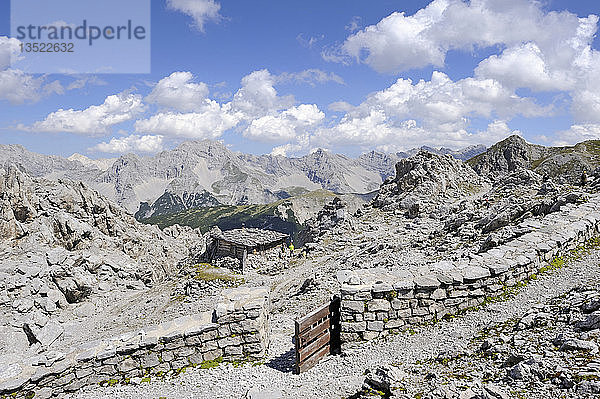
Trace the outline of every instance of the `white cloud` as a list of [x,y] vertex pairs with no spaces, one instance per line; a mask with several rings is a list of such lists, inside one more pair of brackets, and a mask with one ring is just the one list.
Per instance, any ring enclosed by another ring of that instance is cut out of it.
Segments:
[[103,86],[108,84],[96,76],[87,76],[75,80],[70,83],[69,84],[66,89],[68,90],[83,89],[86,85],[90,85]]
[[274,86],[277,78],[271,74],[268,70],[264,69],[250,73],[242,79],[242,86],[236,93],[231,103],[232,110],[243,114],[245,119],[250,121],[257,118],[274,113],[280,110],[293,106],[295,101],[293,96],[279,96]]
[[131,135],[123,138],[113,138],[108,142],[102,142],[91,148],[88,150],[97,152],[123,154],[131,152],[148,153],[155,153],[163,149],[163,137],[159,135],[155,136],[147,135],[143,136],[135,135]]
[[404,119],[408,118],[421,120],[426,128],[442,130],[445,125],[450,130],[464,129],[467,116],[477,116],[489,118],[498,116],[504,118],[519,115],[530,117],[544,115],[548,113],[550,109],[537,106],[532,99],[518,97],[514,92],[502,86],[499,82],[489,79],[482,80],[473,78],[468,78],[453,82],[446,74],[439,72],[434,72],[430,81],[422,80],[415,84],[409,79],[398,79],[396,83],[384,90],[370,95],[365,102],[351,111],[351,115],[369,114],[371,109],[383,110],[387,117],[394,119]]
[[490,146],[512,135],[522,135],[522,132],[518,130],[514,130],[509,127],[506,121],[499,120],[495,120],[490,123],[485,131],[481,131],[474,135],[472,143],[484,144]]
[[568,137],[583,137],[581,132],[600,123],[600,52],[591,47],[598,28],[599,16],[593,15],[581,18],[568,11],[544,11],[544,2],[525,0],[435,0],[413,15],[395,12],[377,23],[348,36],[342,45],[325,50],[322,57],[329,61],[348,63],[353,59],[367,64],[379,72],[392,73],[428,66],[443,67],[449,50],[472,51],[476,48],[497,48],[496,53],[481,61],[474,71],[474,77],[452,82],[434,75],[431,82],[425,82],[414,85],[401,80],[391,87],[368,98],[364,104],[353,108],[343,103],[331,105],[332,109],[349,113],[342,121],[347,126],[355,118],[363,118],[366,125],[372,118],[372,111],[382,110],[386,120],[385,126],[397,126],[408,118],[413,119],[428,132],[443,131],[454,132],[466,130],[471,115],[490,119],[508,120],[518,114],[528,117],[553,115],[553,106],[539,107],[533,98],[521,98],[515,94],[520,87],[536,92],[567,92],[571,101],[570,109],[575,125],[569,132],[560,132]]
[[600,123],[596,124],[590,123],[588,124],[576,124],[571,126],[569,130],[557,132],[554,139],[552,141],[552,145],[557,146],[562,146],[576,144],[576,143],[588,140],[596,140],[600,139]]
[[332,72],[326,72],[319,69],[309,69],[298,72],[292,73],[283,73],[276,77],[277,82],[284,82],[293,81],[308,84],[312,86],[329,82],[332,82],[340,84],[345,84],[344,80],[338,75]]
[[343,101],[339,101],[329,104],[328,109],[335,112],[348,112],[352,111],[355,107],[351,104],[347,102]]
[[474,0],[467,3],[461,0],[434,0],[426,7],[409,16],[396,12],[381,20],[378,24],[369,26],[347,38],[340,48],[342,54],[364,62],[380,72],[394,72],[431,65],[440,67],[444,65],[446,53],[452,49],[471,50],[473,46],[486,47],[497,45],[504,45],[508,48],[530,42],[536,43],[543,52],[556,52],[556,58],[565,57],[565,49],[569,47],[576,50],[589,43],[594,34],[597,17],[579,18],[574,14],[567,12],[544,12],[541,7],[541,2],[525,0]]
[[43,78],[36,78],[19,70],[9,69],[0,71],[0,100],[6,100],[15,106],[27,102],[37,102],[42,96],[41,90],[44,80]]
[[310,36],[306,37],[301,33],[297,35],[296,39],[303,47],[307,48],[311,48],[318,42],[324,39],[325,37],[324,35],[314,36]]
[[14,61],[19,58],[20,50],[20,41],[14,38],[10,38],[6,36],[0,36],[0,70],[6,69],[10,67],[12,61]]
[[204,105],[209,92],[208,86],[204,82],[196,83],[192,83],[193,77],[192,73],[188,72],[174,72],[169,76],[162,79],[158,82],[151,92],[145,99],[146,102],[156,104],[163,107],[170,108],[180,111],[192,111],[200,109]]
[[124,93],[108,96],[102,105],[92,106],[84,110],[60,109],[50,114],[42,121],[35,122],[32,126],[28,127],[19,126],[27,130],[42,132],[65,132],[89,135],[105,134],[110,132],[112,126],[132,119],[144,111],[145,107],[143,103],[140,95]]
[[571,110],[573,114],[575,121],[580,124],[600,123],[600,51],[587,49],[575,61],[580,73],[580,78],[578,81],[576,89],[571,93],[573,100]]
[[341,79],[336,75],[313,69],[296,73],[288,73],[276,76],[265,69],[252,72],[241,79],[241,87],[233,96],[232,100],[224,104],[205,98],[209,90],[204,86],[190,83],[194,76],[187,72],[174,73],[160,81],[146,100],[177,110],[194,112],[160,112],[146,119],[138,120],[135,124],[136,133],[147,133],[175,137],[199,139],[204,138],[214,139],[220,137],[225,131],[239,126],[243,135],[253,140],[277,142],[288,140],[295,140],[308,129],[320,123],[325,116],[316,105],[305,104],[294,106],[295,101],[293,96],[280,96],[275,88],[277,82],[294,80],[309,82]]
[[359,16],[354,16],[349,23],[345,26],[345,30],[346,30],[352,33],[360,29],[360,25],[362,18]]
[[516,88],[524,87],[529,88],[535,91],[549,91],[556,90],[563,91],[572,88],[574,84],[574,78],[570,76],[567,70],[552,70],[546,61],[546,57],[535,43],[527,43],[506,49],[501,55],[493,55],[481,62],[475,70],[476,76],[492,78],[503,83],[509,87]]
[[253,120],[243,133],[244,137],[259,141],[273,142],[277,142],[293,140],[306,132],[306,130],[322,122],[325,117],[324,113],[315,105],[302,104],[302,105],[288,109],[275,116],[269,115]]
[[56,80],[52,82],[48,84],[47,84],[43,87],[43,91],[44,95],[56,94],[60,94],[61,95],[65,93],[65,89],[61,83],[57,80]]
[[225,131],[234,127],[239,123],[241,116],[239,113],[232,112],[228,104],[222,106],[214,101],[210,101],[202,112],[188,113],[177,113],[169,112],[156,114],[147,119],[140,120],[136,121],[135,126],[136,132],[158,134],[168,136],[172,136],[195,139],[214,139],[220,137]]
[[[547,115],[551,108],[537,106],[532,99],[522,98],[492,79],[482,79],[468,78],[454,82],[446,75],[440,72],[434,72],[430,81],[422,80],[415,84],[409,79],[399,79],[387,89],[371,94],[364,102],[355,107],[345,103],[334,103],[333,108],[347,112],[338,123],[317,129],[313,144],[320,145],[336,144],[341,145],[357,145],[362,147],[377,146],[381,148],[408,148],[425,144],[437,146],[444,145],[455,147],[476,143],[490,143],[490,137],[498,137],[512,134],[505,121],[518,114],[528,117]],[[491,123],[487,131],[474,134],[467,132],[471,117],[477,117],[502,120]]]
[[287,143],[289,144],[286,144],[274,147],[271,152],[270,155],[277,156],[289,156],[293,154],[306,149],[306,146],[301,144]]
[[420,10],[413,16],[407,17],[402,13],[394,13],[383,19],[376,25],[369,26],[347,38],[341,49],[343,53],[360,60],[364,50],[368,53],[364,61],[378,71],[387,72],[410,69],[431,64],[438,66],[443,66],[445,51],[434,42],[426,37],[426,30],[434,23],[442,17],[447,1],[436,0],[424,9]]
[[211,20],[214,21],[218,21],[222,18],[219,13],[221,5],[213,0],[167,0],[167,4],[168,8],[179,11],[192,17],[194,21],[194,25],[199,31],[203,32],[206,23]]

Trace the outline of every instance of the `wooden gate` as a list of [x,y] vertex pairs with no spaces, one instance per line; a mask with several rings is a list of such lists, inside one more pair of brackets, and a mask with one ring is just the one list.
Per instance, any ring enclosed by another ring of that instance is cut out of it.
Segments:
[[319,360],[328,354],[339,354],[341,351],[340,328],[340,298],[335,296],[331,302],[312,312],[300,319],[295,321],[295,334],[294,339],[296,356],[295,369],[295,373],[298,374],[309,369],[318,363]]

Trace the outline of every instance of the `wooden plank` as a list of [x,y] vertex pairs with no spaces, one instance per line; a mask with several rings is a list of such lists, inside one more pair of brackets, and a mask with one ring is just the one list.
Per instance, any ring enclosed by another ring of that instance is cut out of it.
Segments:
[[306,331],[297,335],[300,346],[304,346],[305,343],[309,342],[323,333],[323,331],[330,329],[330,320],[328,319],[323,323],[318,325],[318,326],[311,330]]
[[320,359],[327,355],[330,351],[329,344],[328,344],[322,348],[307,359],[299,364],[298,369],[299,373],[306,371],[311,368],[318,363]]
[[299,322],[300,332],[302,332],[307,329],[313,324],[321,319],[326,318],[329,314],[329,303],[321,308],[314,311],[298,321]]
[[324,334],[319,337],[314,341],[305,347],[300,349],[300,362],[302,362],[316,352],[325,345],[330,342],[330,333],[327,329]]
[[296,359],[295,364],[295,373],[298,374],[300,373],[300,348],[299,329],[299,325],[298,321],[295,321],[295,351],[295,355]]

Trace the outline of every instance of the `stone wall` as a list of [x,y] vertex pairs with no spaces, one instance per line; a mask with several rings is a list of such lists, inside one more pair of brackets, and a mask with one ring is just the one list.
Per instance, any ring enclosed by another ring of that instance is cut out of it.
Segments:
[[580,206],[569,205],[561,207],[561,211],[548,215],[540,220],[526,220],[520,224],[524,227],[530,227],[532,231],[508,243],[458,261],[441,261],[430,265],[422,270],[393,271],[378,269],[343,270],[337,276],[341,286],[341,305],[342,341],[368,340],[406,329],[413,324],[420,324],[479,305],[487,298],[497,296],[507,287],[512,286],[536,273],[556,256],[564,254],[600,233],[600,198],[594,196],[590,201]]
[[122,335],[118,337],[91,342],[76,348],[68,353],[47,352],[28,360],[23,364],[0,365],[0,397],[48,398],[75,391],[86,385],[129,382],[133,379],[141,380],[151,375],[161,375],[180,372],[187,367],[225,360],[242,359],[259,359],[265,356],[269,341],[269,315],[270,301],[268,288],[238,288],[223,291],[220,301],[213,312],[182,317],[167,323]]

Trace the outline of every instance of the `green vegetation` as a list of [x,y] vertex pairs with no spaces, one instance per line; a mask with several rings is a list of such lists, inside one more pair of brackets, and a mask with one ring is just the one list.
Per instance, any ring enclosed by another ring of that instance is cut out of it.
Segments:
[[239,228],[243,225],[247,227],[271,229],[289,234],[294,242],[303,226],[298,220],[293,210],[293,201],[297,199],[314,205],[315,209],[319,209],[326,203],[335,197],[334,193],[324,190],[320,190],[304,193],[304,189],[296,188],[288,190],[293,193],[303,193],[295,197],[284,199],[268,204],[246,205],[224,205],[211,207],[193,208],[170,214],[153,216],[147,219],[139,220],[143,223],[157,225],[162,229],[177,224],[199,229],[203,232],[209,231],[214,225],[223,230]]
[[209,264],[204,263],[193,266],[196,268],[195,273],[194,279],[198,280],[207,281],[220,281],[228,283],[232,286],[238,286],[244,283],[245,279],[240,276],[232,274],[232,272],[228,270],[214,267]]
[[223,358],[222,357],[218,357],[218,358],[209,361],[209,360],[204,361],[200,364],[200,368],[203,369],[208,369],[213,368],[218,366],[223,362]]

